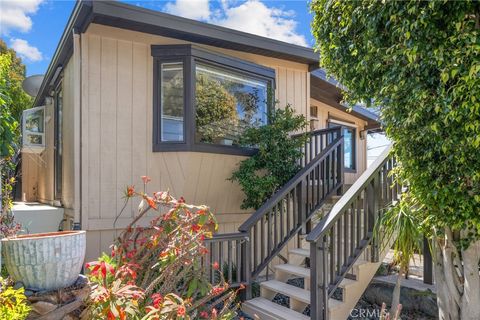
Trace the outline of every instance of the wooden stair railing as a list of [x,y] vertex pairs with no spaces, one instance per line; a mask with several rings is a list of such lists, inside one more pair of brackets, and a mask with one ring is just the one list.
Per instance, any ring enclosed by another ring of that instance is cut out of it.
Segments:
[[315,213],[325,202],[332,195],[341,190],[344,181],[343,138],[339,127],[310,132],[303,148],[304,155],[300,162],[303,168],[243,223],[239,228],[239,232],[227,234],[216,234],[205,242],[209,253],[204,260],[204,266],[208,270],[209,280],[214,282],[218,280],[211,268],[212,262],[218,262],[231,286],[236,286],[243,284],[247,287],[245,299],[251,298],[251,283],[264,269],[268,273],[268,265],[280,252],[290,240],[302,230],[306,231],[307,224]]
[[310,301],[311,319],[318,320],[328,319],[328,301],[344,278],[350,275],[351,270],[355,262],[366,249],[370,245],[370,262],[378,262],[379,256],[379,245],[377,237],[373,237],[374,225],[386,208],[397,200],[401,189],[390,172],[396,165],[396,161],[390,154],[391,146],[389,146],[377,159],[357,180],[334,206],[328,215],[323,218],[309,234],[306,239],[310,244]]

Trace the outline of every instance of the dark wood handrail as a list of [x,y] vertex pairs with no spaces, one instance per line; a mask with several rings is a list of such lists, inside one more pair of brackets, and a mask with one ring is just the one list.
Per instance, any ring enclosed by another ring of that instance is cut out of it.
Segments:
[[[337,193],[343,185],[344,178],[343,149],[344,142],[340,128],[329,128],[308,133],[308,138],[302,149],[304,155],[300,162],[302,169],[291,179],[275,193],[239,227],[239,233],[223,234],[217,234],[205,242],[210,252],[204,264],[211,275],[211,281],[215,281],[216,272],[211,268],[211,263],[216,259],[220,260],[220,264],[226,263],[229,281],[231,277],[232,265],[236,266],[236,280],[233,285],[246,284],[246,298],[250,298],[252,281],[265,269],[268,278],[268,265],[280,252],[292,238],[301,231],[308,233],[307,226],[312,216],[325,202],[331,195]],[[228,253],[224,262],[225,249]]]
[[330,132],[334,132],[338,131],[340,127],[334,127],[330,128],[326,128],[309,131],[302,133],[293,134],[291,137],[294,138],[302,136],[304,134],[306,134],[308,136],[317,136],[323,134],[329,133]]
[[392,175],[392,171],[396,165],[396,161],[390,153],[391,144],[360,177],[334,206],[328,215],[323,218],[309,234],[306,239],[310,244],[311,319],[328,319],[328,301],[343,280],[351,270],[355,262],[370,244],[371,250],[369,261],[378,262],[379,258],[379,242],[373,235],[374,226],[386,208],[397,200],[402,189]]
[[328,216],[321,220],[306,238],[307,241],[312,242],[316,241],[330,229],[333,223],[338,220],[345,211],[354,198],[364,191],[369,182],[370,182],[381,169],[383,164],[388,160],[392,145],[388,145],[382,153],[353,184],[345,193],[339,201],[332,208]]
[[290,180],[281,188],[275,193],[258,209],[237,229],[241,232],[245,232],[249,231],[253,224],[259,221],[265,214],[269,210],[281,199],[289,192],[291,191],[293,186],[297,185],[303,178],[310,173],[312,167],[320,161],[336,147],[343,142],[343,137],[337,137],[330,145],[319,154],[300,171]]

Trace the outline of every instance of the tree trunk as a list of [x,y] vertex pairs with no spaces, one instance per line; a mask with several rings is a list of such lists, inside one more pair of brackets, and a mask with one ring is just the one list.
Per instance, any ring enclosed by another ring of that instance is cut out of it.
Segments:
[[394,319],[397,310],[400,303],[401,285],[402,279],[405,273],[404,267],[400,267],[399,273],[398,273],[396,282],[393,293],[392,298],[390,313],[390,319]]
[[452,232],[449,228],[445,228],[445,238],[437,238],[435,249],[435,278],[437,290],[437,301],[439,309],[439,320],[476,320],[480,319],[480,278],[479,274],[480,252],[480,240],[472,242],[468,248],[459,253],[455,245]]

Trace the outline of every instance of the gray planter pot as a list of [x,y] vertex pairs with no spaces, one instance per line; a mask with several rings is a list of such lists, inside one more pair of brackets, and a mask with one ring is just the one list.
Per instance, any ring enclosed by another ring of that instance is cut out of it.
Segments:
[[14,238],[6,239],[2,239],[4,263],[10,276],[16,281],[22,282],[26,288],[38,290],[54,290],[67,287],[73,284],[77,279],[82,267],[85,258],[86,242],[86,235],[85,231],[65,231],[39,234],[23,235]]

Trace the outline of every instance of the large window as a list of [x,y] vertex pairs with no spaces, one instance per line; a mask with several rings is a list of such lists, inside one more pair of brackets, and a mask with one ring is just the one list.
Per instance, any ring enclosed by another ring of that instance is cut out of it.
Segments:
[[329,122],[328,125],[329,128],[342,126],[342,134],[344,138],[344,163],[345,169],[354,171],[356,168],[356,146],[355,144],[356,132],[355,128],[347,126],[342,125],[334,122]]
[[267,99],[268,81],[245,75],[232,71],[202,63],[196,63],[195,117],[196,127],[195,138],[196,142],[229,145],[234,145],[238,143],[238,138],[247,127],[266,125],[267,121]]
[[183,150],[235,154],[250,154],[255,151],[250,148],[239,147],[239,137],[247,127],[267,125],[268,109],[271,103],[270,98],[273,92],[275,73],[272,69],[234,58],[212,53],[189,45],[152,46],[152,55],[154,59],[155,92],[154,101],[154,151],[176,151]]

